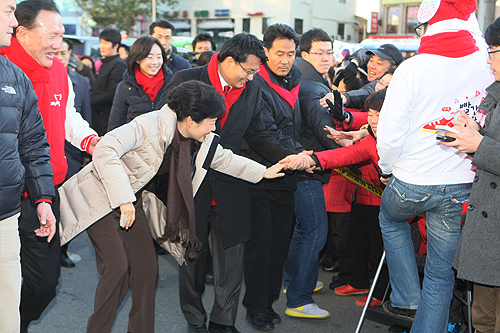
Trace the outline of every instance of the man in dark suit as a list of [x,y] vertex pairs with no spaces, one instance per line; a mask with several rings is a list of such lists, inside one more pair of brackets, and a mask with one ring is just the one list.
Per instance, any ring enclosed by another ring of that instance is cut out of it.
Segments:
[[107,131],[109,117],[117,85],[122,81],[124,73],[127,67],[126,63],[121,59],[117,51],[121,41],[121,35],[118,30],[111,28],[105,28],[99,35],[100,42],[99,47],[102,58],[102,64],[96,77],[91,93],[91,97],[92,117],[94,121],[94,128],[100,136],[104,135]]
[[178,71],[191,68],[191,64],[187,60],[176,54],[177,52],[176,48],[171,45],[172,41],[173,34],[175,30],[174,26],[169,21],[165,20],[159,20],[152,23],[149,27],[149,35],[156,38],[160,41],[164,48],[167,55],[168,66],[174,74]]
[[[269,134],[261,119],[262,98],[260,88],[252,82],[253,76],[259,69],[260,63],[266,61],[266,56],[261,42],[253,35],[243,33],[235,36],[226,42],[219,53],[214,56],[208,65],[179,72],[172,78],[167,90],[189,80],[198,80],[214,86],[226,99],[226,113],[217,121],[216,132],[221,138],[219,144],[239,155],[243,139],[254,150],[274,164],[282,157],[296,152],[284,147]],[[244,243],[250,240],[250,202],[248,185],[241,180],[227,176],[210,169],[195,198],[196,229],[198,238],[203,244],[207,244],[208,223],[210,222],[214,277],[215,301],[210,315],[209,332],[239,332],[234,328],[243,273],[243,265]],[[206,324],[207,314],[200,299],[204,291],[204,279],[207,251],[207,246],[203,245],[197,253],[196,258],[186,258],[187,264],[181,267],[179,273],[179,284],[181,308],[189,324],[189,332],[207,332]]]

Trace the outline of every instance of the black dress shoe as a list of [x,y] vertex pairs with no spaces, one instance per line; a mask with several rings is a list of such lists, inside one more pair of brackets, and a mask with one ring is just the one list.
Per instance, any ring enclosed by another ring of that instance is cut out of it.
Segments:
[[211,322],[209,322],[208,328],[208,332],[211,333],[241,333],[234,327],[236,326],[231,326],[218,324]]
[[208,331],[205,325],[195,325],[189,324],[189,333],[207,333]]
[[64,267],[71,268],[75,267],[75,263],[68,257],[67,253],[61,252],[60,257],[60,265]]
[[277,324],[281,323],[281,318],[279,314],[275,312],[273,308],[272,307],[268,307],[265,312],[265,313],[271,320],[274,324]]
[[246,317],[247,321],[251,324],[254,329],[259,330],[265,331],[272,330],[275,328],[271,318],[265,313],[263,312],[251,315],[253,314],[247,314]]
[[333,260],[329,258],[324,260],[320,263],[320,267],[321,267],[323,271],[328,272],[338,272],[339,270],[339,265],[338,260]]

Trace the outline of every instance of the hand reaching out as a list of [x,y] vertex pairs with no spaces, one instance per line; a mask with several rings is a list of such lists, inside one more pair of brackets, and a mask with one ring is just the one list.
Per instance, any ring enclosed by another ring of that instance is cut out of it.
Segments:
[[263,178],[270,179],[278,178],[279,177],[283,177],[285,174],[281,172],[280,172],[284,167],[285,165],[280,163],[276,163],[276,164],[266,169]]

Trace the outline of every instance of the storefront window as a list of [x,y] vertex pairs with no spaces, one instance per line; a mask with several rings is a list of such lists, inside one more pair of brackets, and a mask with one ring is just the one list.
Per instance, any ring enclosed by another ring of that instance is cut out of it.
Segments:
[[398,30],[400,22],[400,8],[398,7],[388,7],[387,24],[387,33],[398,33]]
[[418,25],[418,20],[417,15],[419,6],[408,6],[407,9],[406,22],[406,26],[405,33],[409,34],[413,34],[414,32],[414,27]]

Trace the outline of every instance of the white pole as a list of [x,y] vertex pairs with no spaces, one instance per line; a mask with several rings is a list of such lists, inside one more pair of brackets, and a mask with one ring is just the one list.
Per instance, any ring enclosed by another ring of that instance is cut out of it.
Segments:
[[152,22],[155,22],[156,20],[156,0],[152,0]]

